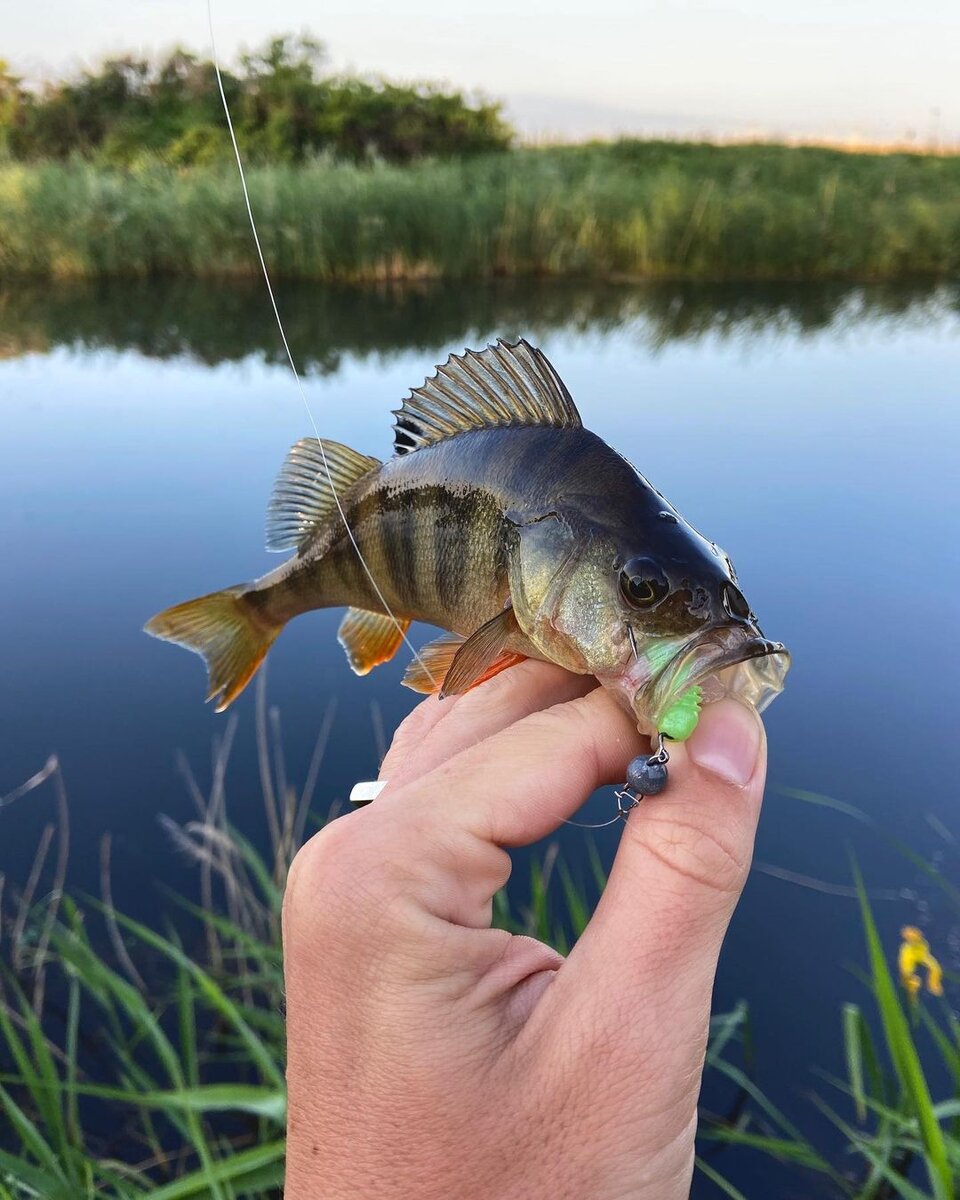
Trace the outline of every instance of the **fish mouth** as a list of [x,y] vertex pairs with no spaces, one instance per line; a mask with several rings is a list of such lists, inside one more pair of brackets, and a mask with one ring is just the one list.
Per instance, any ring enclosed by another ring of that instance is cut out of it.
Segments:
[[643,709],[652,716],[655,729],[664,714],[686,690],[694,686],[702,688],[702,699],[705,704],[732,695],[762,712],[782,690],[791,661],[790,654],[782,643],[766,639],[754,624],[717,627],[706,632],[691,645],[681,650],[635,699],[635,708],[640,709],[641,699]]

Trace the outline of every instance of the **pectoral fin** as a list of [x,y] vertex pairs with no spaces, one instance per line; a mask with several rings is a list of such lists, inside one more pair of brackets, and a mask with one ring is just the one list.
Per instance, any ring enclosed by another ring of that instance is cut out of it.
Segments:
[[349,608],[338,630],[338,640],[345,650],[351,667],[356,674],[365,675],[374,667],[393,658],[399,647],[410,622],[406,620],[396,621],[388,616],[355,608]]
[[445,634],[419,650],[419,659],[409,665],[402,681],[405,686],[423,694],[439,694],[441,698],[466,692],[523,660],[527,656],[505,649],[506,639],[519,631],[512,609],[507,609],[482,626],[468,639],[453,633]]
[[462,694],[506,669],[522,661],[525,656],[507,650],[506,645],[510,636],[520,632],[512,608],[508,608],[483,625],[460,646],[443,681],[441,696]]

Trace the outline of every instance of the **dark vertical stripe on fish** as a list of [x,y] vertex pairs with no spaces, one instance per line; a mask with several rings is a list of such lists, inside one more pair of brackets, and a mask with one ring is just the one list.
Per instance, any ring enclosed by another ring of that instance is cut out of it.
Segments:
[[389,519],[383,508],[379,491],[371,492],[367,522],[368,565],[374,577],[389,599],[392,592],[391,581],[387,576],[387,542],[389,538]]
[[473,530],[470,519],[473,513],[464,498],[448,491],[443,498],[441,527],[438,531],[437,579],[439,599],[447,613],[456,614],[460,608],[464,583],[467,578],[471,558]]
[[434,492],[431,513],[432,519],[430,523],[433,535],[432,554],[432,571],[431,582],[434,595],[442,606],[446,607],[443,598],[444,574],[444,553],[443,555],[445,526],[447,519],[447,504],[449,497],[447,493],[436,489]]
[[[353,596],[357,607],[370,608],[369,598],[371,590],[368,578],[356,550],[341,523],[338,524],[341,532],[334,552],[340,576],[347,594]],[[367,503],[368,497],[364,497],[349,515],[351,526],[358,543],[365,556],[370,552],[365,546],[368,538],[368,530],[364,528],[365,520],[364,509],[369,507]]]
[[410,540],[413,518],[409,507],[384,497],[383,503],[385,536],[383,545],[385,570],[393,593],[402,608],[410,608],[415,598],[410,591]]
[[415,533],[415,576],[419,595],[430,598],[431,607],[435,607],[438,594],[437,583],[437,532],[436,523],[438,492],[438,487],[426,487],[418,492],[418,516]]

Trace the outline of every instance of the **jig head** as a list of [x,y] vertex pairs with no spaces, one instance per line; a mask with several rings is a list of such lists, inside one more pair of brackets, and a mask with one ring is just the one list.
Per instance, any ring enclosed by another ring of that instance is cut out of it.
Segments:
[[627,768],[625,784],[615,793],[617,800],[618,816],[625,820],[631,811],[636,808],[644,797],[658,794],[665,788],[668,782],[667,764],[670,757],[665,745],[666,735],[661,732],[658,736],[657,748],[654,753],[648,756],[638,756],[630,762]]

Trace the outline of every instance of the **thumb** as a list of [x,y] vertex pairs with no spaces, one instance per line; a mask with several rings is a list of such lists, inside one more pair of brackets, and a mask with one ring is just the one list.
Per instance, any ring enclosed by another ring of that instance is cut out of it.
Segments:
[[683,1010],[689,1017],[688,1032],[693,1035],[708,1010],[721,942],[748,875],[765,780],[766,751],[763,727],[755,710],[731,699],[706,706],[694,735],[685,743],[670,747],[670,784],[660,796],[646,798],[629,816],[607,886],[591,923],[567,962],[568,982],[575,994],[582,987],[605,998],[604,1009],[621,1028],[625,1012],[660,1007],[682,1041]]

